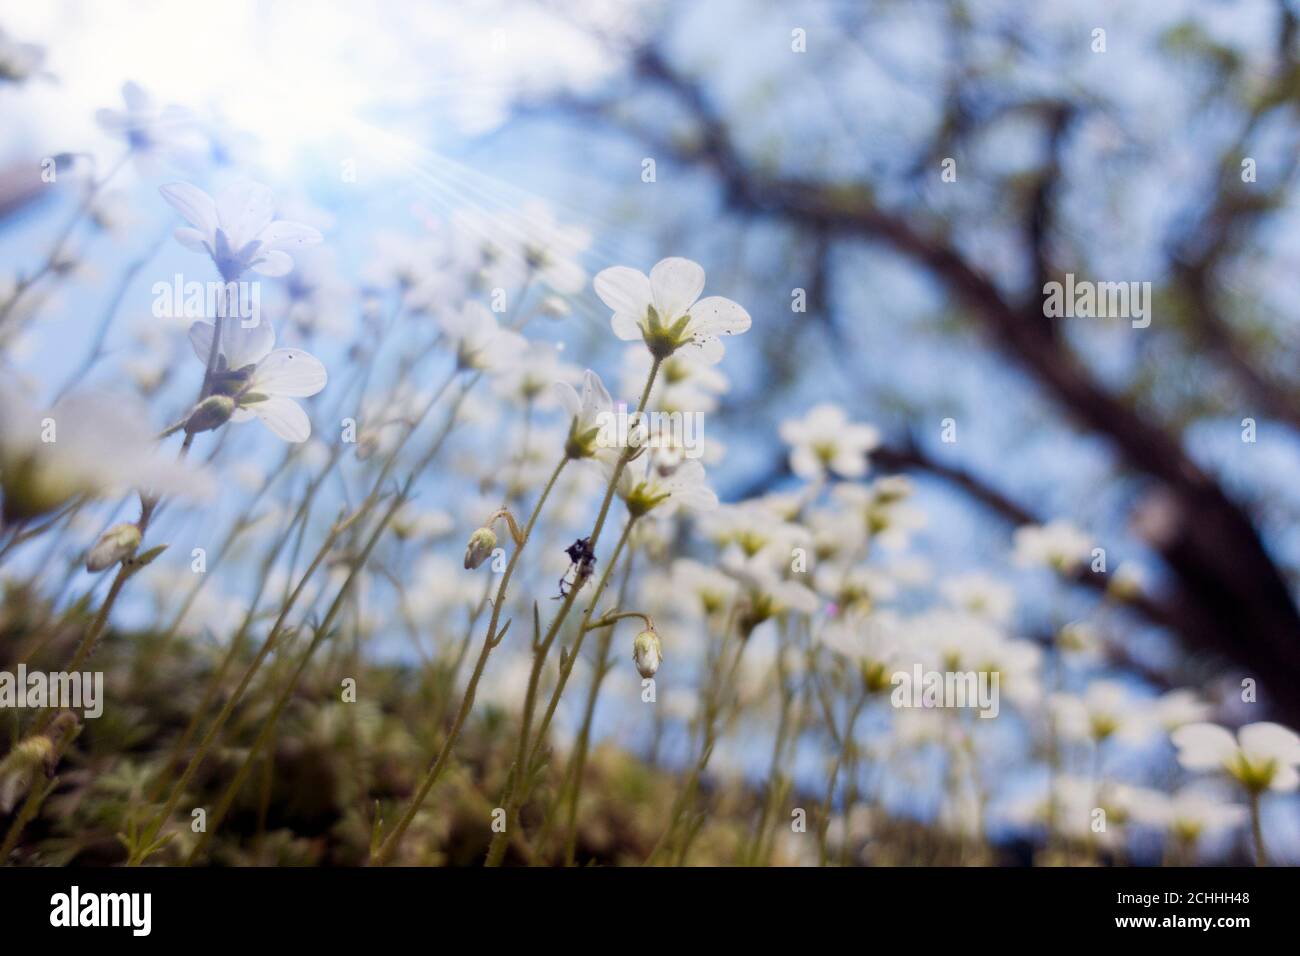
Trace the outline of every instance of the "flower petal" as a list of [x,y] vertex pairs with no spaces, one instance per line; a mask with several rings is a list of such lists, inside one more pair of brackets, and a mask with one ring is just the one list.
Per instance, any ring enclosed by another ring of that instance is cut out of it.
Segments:
[[215,234],[219,221],[216,203],[207,193],[192,184],[181,182],[162,185],[159,190],[164,199],[184,217],[202,235],[210,240]]
[[277,250],[270,250],[255,260],[251,266],[252,271],[270,277],[278,277],[286,275],[293,270],[293,259],[287,253]]
[[257,237],[272,221],[274,210],[274,197],[269,187],[256,182],[240,182],[225,188],[216,200],[219,222],[226,232],[232,247],[238,249]]
[[191,324],[189,331],[189,337],[196,355],[205,366],[210,356],[214,328],[213,323],[202,321],[197,321]]
[[210,252],[205,235],[197,229],[189,227],[177,227],[173,233],[174,238],[185,248],[198,252]]
[[567,382],[557,381],[553,387],[556,396],[570,418],[575,418],[579,416],[581,408],[581,401],[575,388]]
[[752,321],[747,311],[736,302],[721,296],[711,296],[700,300],[690,307],[690,313],[692,317],[691,330],[710,335],[731,335],[744,333],[751,327]]
[[268,225],[257,237],[267,249],[322,243],[323,238],[319,231],[305,224],[286,220],[275,220]]
[[1239,729],[1238,736],[1242,750],[1252,763],[1273,760],[1282,765],[1300,764],[1300,736],[1282,725],[1269,722],[1257,722],[1245,726]]
[[270,322],[260,317],[246,321],[238,316],[229,316],[223,321],[221,351],[226,358],[228,368],[234,370],[259,363],[269,354],[274,346],[275,334]]
[[328,378],[326,369],[319,359],[307,352],[299,349],[281,348],[272,351],[258,363],[250,384],[250,390],[264,394],[297,397],[306,397],[317,394],[325,387]]
[[1228,730],[1218,725],[1206,723],[1196,723],[1183,726],[1172,734],[1171,738],[1178,750],[1178,762],[1188,770],[1214,770],[1223,768],[1237,753],[1237,742]]
[[652,304],[651,280],[640,271],[624,266],[603,269],[593,280],[593,287],[603,302],[615,313],[634,317],[640,321],[644,319],[648,306]]
[[663,322],[667,325],[687,312],[698,298],[705,285],[705,272],[699,264],[685,258],[671,257],[662,260],[654,266],[650,274],[650,284],[654,303]]
[[272,396],[267,399],[247,406],[277,437],[290,442],[299,443],[305,441],[311,434],[311,421],[301,407],[290,398],[283,396]]
[[625,341],[637,341],[643,338],[641,327],[636,317],[626,313],[616,312],[611,319],[611,327],[617,337]]

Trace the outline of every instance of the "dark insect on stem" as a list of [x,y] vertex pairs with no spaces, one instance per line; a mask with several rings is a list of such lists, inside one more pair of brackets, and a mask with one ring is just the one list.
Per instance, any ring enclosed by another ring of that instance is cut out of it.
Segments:
[[559,594],[552,600],[558,600],[568,595],[571,589],[575,591],[580,590],[594,572],[597,559],[589,538],[581,538],[565,549],[566,555],[570,558],[571,564],[559,581]]

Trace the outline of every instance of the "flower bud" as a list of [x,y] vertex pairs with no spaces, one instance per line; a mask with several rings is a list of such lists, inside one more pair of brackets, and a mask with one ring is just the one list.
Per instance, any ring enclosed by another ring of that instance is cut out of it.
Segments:
[[16,745],[0,763],[0,813],[10,814],[19,801],[29,790],[40,772],[50,774],[56,751],[53,743],[49,737],[43,734],[27,738]]
[[480,527],[469,537],[464,563],[465,569],[474,569],[478,567],[489,557],[496,546],[497,540],[495,533],[489,527]]
[[102,534],[89,551],[86,562],[87,571],[94,573],[105,570],[134,555],[141,541],[141,532],[135,524],[123,523],[110,528]]
[[634,641],[634,649],[633,658],[639,673],[643,678],[649,678],[655,675],[663,659],[662,648],[659,636],[655,630],[648,629],[638,634]]
[[185,430],[192,434],[213,430],[225,424],[230,418],[236,406],[235,400],[227,395],[212,395],[196,406],[186,422]]

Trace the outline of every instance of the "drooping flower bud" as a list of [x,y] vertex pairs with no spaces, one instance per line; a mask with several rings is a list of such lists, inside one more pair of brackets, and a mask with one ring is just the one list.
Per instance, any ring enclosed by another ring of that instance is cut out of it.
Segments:
[[644,679],[654,677],[663,659],[661,640],[654,629],[647,629],[638,634],[634,641],[634,649],[633,658],[639,673]]
[[95,573],[105,570],[134,555],[141,541],[141,532],[135,524],[123,523],[111,527],[103,533],[88,552],[86,566],[88,572]]
[[469,537],[464,562],[465,569],[474,569],[480,566],[491,554],[497,543],[497,538],[494,532],[488,527],[480,527]]
[[236,407],[236,402],[232,397],[224,395],[211,395],[196,406],[185,423],[185,430],[189,433],[199,433],[215,429],[225,424],[231,417]]

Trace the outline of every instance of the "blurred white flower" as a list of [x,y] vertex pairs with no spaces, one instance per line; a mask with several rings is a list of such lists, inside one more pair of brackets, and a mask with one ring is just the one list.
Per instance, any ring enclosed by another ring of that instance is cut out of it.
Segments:
[[160,451],[145,410],[133,397],[105,394],[73,393],[46,410],[39,410],[13,381],[0,377],[0,485],[4,493],[3,511],[5,522],[29,518],[53,511],[80,495],[101,499],[134,490],[149,494],[165,494],[194,499],[208,496],[214,487],[209,476],[201,469]]
[[1170,738],[1178,749],[1178,762],[1188,770],[1224,772],[1253,794],[1268,790],[1291,793],[1300,785],[1300,774],[1296,771],[1300,762],[1300,736],[1286,727],[1270,722],[1257,722],[1242,727],[1235,736],[1225,728],[1211,723],[1188,724],[1174,731]]
[[1011,586],[990,575],[980,572],[971,572],[953,577],[940,585],[941,594],[954,606],[998,623],[1006,623],[1011,617],[1015,604],[1015,592]]
[[581,372],[577,366],[560,360],[556,352],[551,349],[536,349],[517,355],[514,360],[503,366],[493,380],[493,388],[496,393],[518,404],[545,410],[552,408],[560,401],[555,385],[581,380]]
[[45,58],[44,48],[34,44],[20,42],[8,36],[4,30],[0,28],[0,82],[22,83],[39,70]]
[[1214,709],[1194,692],[1187,689],[1175,689],[1161,696],[1154,704],[1154,718],[1166,732],[1172,732],[1182,725],[1206,721]]
[[[325,387],[328,373],[322,363],[309,353],[299,349],[274,348],[275,336],[269,321],[261,320],[246,328],[241,320],[232,317],[223,322],[216,369],[213,374],[213,394],[229,396],[237,403],[230,420],[244,423],[256,416],[278,437],[291,442],[304,442],[311,434],[311,420],[293,399],[315,395]],[[197,321],[190,327],[190,340],[199,359],[206,366],[211,350],[214,332],[213,322]]]
[[1052,696],[1051,705],[1062,735],[1071,739],[1100,742],[1113,738],[1121,738],[1133,742],[1141,739],[1149,733],[1151,726],[1146,708],[1125,686],[1114,681],[1098,680],[1089,684],[1082,695],[1059,693]]
[[612,412],[613,402],[598,374],[589,369],[584,371],[581,396],[567,381],[554,382],[554,393],[570,417],[570,424],[565,449],[568,456],[575,459],[591,457],[597,453],[597,441],[607,416]]
[[267,186],[251,182],[240,182],[227,187],[215,199],[199,188],[188,183],[178,182],[159,187],[161,194],[191,225],[174,230],[175,239],[188,249],[206,253],[211,257],[223,279],[229,282],[237,280],[248,269],[266,276],[284,276],[292,270],[294,262],[284,249],[322,242],[322,235],[315,229],[302,223],[274,219],[275,207],[273,194]]
[[815,405],[802,419],[786,419],[780,426],[779,433],[783,441],[791,446],[790,465],[796,475],[809,480],[823,476],[829,471],[846,478],[862,477],[868,470],[867,454],[880,444],[879,430],[869,425],[850,422],[843,409],[831,403]]
[[[718,506],[717,495],[707,486],[704,466],[696,460],[686,460],[667,473],[653,462],[651,455],[643,454],[626,463],[620,474],[616,490],[631,514],[638,517],[654,510],[657,516],[668,516],[683,508],[693,511],[711,511]],[[615,454],[602,454],[601,461],[608,470],[614,467]]]
[[513,330],[501,328],[493,312],[479,302],[470,299],[458,310],[443,311],[439,321],[443,333],[448,339],[450,349],[455,353],[459,369],[467,370],[500,370],[514,363],[528,346],[527,340]]
[[699,264],[683,258],[666,258],[656,264],[648,277],[638,270],[622,266],[605,269],[594,278],[595,290],[604,303],[613,310],[612,327],[619,339],[630,341],[642,338],[654,357],[666,358],[679,349],[687,349],[707,364],[718,364],[725,350],[718,336],[744,333],[750,328],[751,318],[741,306],[728,299],[716,296],[699,299],[705,283],[705,272]]
[[1133,804],[1133,818],[1139,822],[1166,830],[1178,840],[1195,845],[1204,835],[1221,830],[1235,829],[1245,823],[1249,815],[1248,809],[1244,806],[1226,801],[1217,795],[1194,785],[1183,788],[1171,796],[1155,791],[1144,791],[1142,799]]
[[1016,529],[1013,536],[1014,547],[1013,558],[1017,565],[1024,567],[1046,566],[1064,575],[1072,574],[1080,568],[1089,556],[1092,545],[1091,537],[1066,520],[1056,520],[1044,525],[1027,525]]
[[137,83],[127,81],[121,90],[125,108],[120,110],[104,108],[97,111],[96,119],[101,128],[125,141],[137,163],[147,172],[153,173],[165,159],[172,157],[199,156],[204,149],[204,138],[193,115],[188,111],[174,104],[161,109]]

